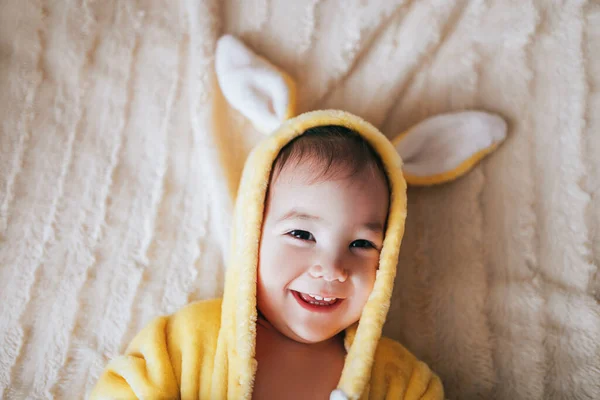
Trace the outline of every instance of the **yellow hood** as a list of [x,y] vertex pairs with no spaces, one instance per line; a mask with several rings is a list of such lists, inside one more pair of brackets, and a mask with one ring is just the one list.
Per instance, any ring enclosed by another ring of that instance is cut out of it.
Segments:
[[245,165],[236,203],[232,245],[232,255],[227,273],[222,312],[222,325],[220,338],[227,349],[231,377],[237,380],[244,398],[250,398],[257,365],[255,353],[257,310],[256,306],[258,254],[265,201],[272,164],[283,147],[309,128],[328,125],[340,125],[356,131],[367,141],[380,156],[389,180],[391,194],[389,216],[375,284],[358,324],[347,329],[346,340],[347,357],[338,387],[348,398],[357,398],[362,393],[369,378],[376,348],[379,341],[390,303],[399,251],[404,229],[406,213],[406,183],[403,177],[401,159],[391,142],[372,125],[358,117],[346,112],[334,110],[307,112],[285,122],[275,132],[254,148]]

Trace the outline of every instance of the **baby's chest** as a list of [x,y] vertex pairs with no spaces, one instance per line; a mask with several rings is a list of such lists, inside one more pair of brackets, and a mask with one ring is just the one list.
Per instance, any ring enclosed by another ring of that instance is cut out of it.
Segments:
[[258,367],[253,394],[253,400],[274,399],[325,399],[329,399],[330,394],[337,386],[344,363],[344,357],[336,354],[299,354],[293,352],[270,352],[258,358]]

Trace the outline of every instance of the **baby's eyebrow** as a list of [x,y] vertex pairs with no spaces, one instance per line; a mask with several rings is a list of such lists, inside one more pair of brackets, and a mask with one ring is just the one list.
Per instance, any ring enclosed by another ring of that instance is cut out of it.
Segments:
[[290,219],[295,219],[308,220],[319,221],[323,219],[320,217],[309,214],[296,209],[292,209],[281,217],[278,221],[279,222]]
[[[297,209],[292,209],[286,213],[280,218],[276,222],[280,222],[291,219],[296,219],[314,221],[322,221],[323,218],[305,212]],[[369,230],[375,233],[383,233],[384,229],[383,225],[378,221],[372,221],[366,223],[362,225],[365,229]]]
[[363,226],[368,230],[372,231],[376,233],[383,233],[384,229],[383,225],[380,222],[376,221],[372,221],[374,222],[369,222],[364,224]]

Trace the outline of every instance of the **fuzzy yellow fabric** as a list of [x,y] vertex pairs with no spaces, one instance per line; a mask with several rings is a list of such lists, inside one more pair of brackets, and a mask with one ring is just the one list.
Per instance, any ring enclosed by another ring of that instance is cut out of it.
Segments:
[[227,275],[223,300],[196,303],[171,316],[157,319],[136,337],[124,356],[113,361],[106,369],[94,391],[93,399],[142,397],[146,398],[219,399],[251,399],[257,364],[255,357],[256,327],[256,288],[259,245],[265,200],[272,164],[282,148],[293,139],[311,127],[330,125],[345,126],[361,134],[381,157],[390,185],[391,196],[387,227],[374,288],[364,308],[359,322],[346,330],[346,360],[337,389],[350,399],[443,399],[443,388],[437,376],[399,344],[380,337],[389,307],[406,216],[406,183],[402,173],[402,161],[389,140],[370,124],[349,113],[332,109],[306,113],[284,122],[281,127],[252,151],[246,163],[237,197],[232,244],[232,256]]
[[[170,316],[157,318],[145,327],[132,341],[125,354],[109,363],[91,394],[91,399],[132,399],[139,398],[156,400],[171,399],[193,400],[198,399],[230,399],[245,398],[239,391],[240,386],[227,371],[227,362],[216,363],[222,306],[221,299],[192,303]],[[442,384],[437,376],[423,363],[419,361],[401,345],[387,338],[381,338],[375,352],[372,372],[367,376],[368,380],[360,399],[443,399]],[[351,334],[346,339],[352,344]]]

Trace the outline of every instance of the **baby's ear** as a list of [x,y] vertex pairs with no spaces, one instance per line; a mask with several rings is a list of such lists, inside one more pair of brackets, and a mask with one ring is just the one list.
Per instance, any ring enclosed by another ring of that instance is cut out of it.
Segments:
[[270,63],[253,52],[240,41],[232,35],[224,35],[217,42],[215,65],[218,82],[225,97],[231,106],[250,119],[256,128],[265,133],[270,133],[275,129],[285,120],[294,116],[296,91],[295,84],[291,77]]
[[451,181],[465,174],[487,155],[495,150],[506,137],[507,123],[498,115],[477,111],[465,111],[434,116],[419,123],[394,139],[393,143],[404,162],[403,173],[408,185],[425,186],[439,184]]

